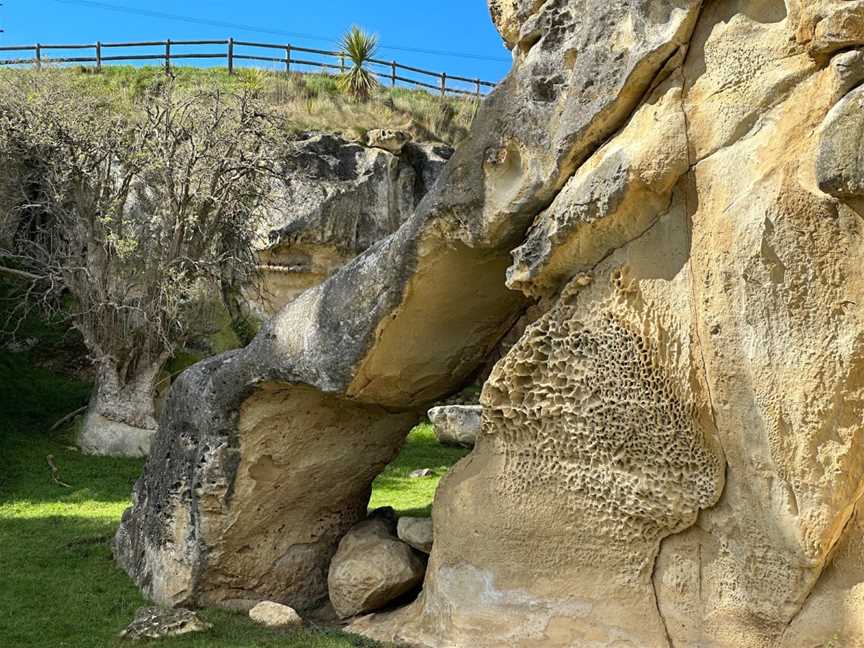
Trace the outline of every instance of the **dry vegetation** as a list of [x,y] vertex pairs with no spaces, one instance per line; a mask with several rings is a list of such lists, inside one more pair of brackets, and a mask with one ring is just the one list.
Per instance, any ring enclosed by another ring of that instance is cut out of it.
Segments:
[[[248,87],[259,92],[262,99],[278,110],[284,119],[283,126],[290,131],[318,130],[339,133],[351,139],[362,139],[367,131],[376,128],[392,128],[409,131],[415,139],[423,141],[439,141],[454,145],[465,138],[480,104],[473,98],[445,98],[423,91],[379,86],[366,102],[352,100],[340,90],[338,78],[324,74],[299,74],[249,68],[240,68],[230,77],[225,69],[180,67],[172,71],[178,86],[192,89],[199,86],[237,91]],[[104,68],[98,75],[90,68],[70,68],[64,71],[82,84],[82,90],[105,92],[117,102],[130,105],[156,83],[165,78],[164,68],[158,67],[113,66]]]

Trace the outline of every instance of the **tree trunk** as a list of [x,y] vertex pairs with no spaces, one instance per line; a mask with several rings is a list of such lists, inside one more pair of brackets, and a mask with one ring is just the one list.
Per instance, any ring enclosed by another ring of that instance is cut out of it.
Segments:
[[78,443],[84,452],[90,454],[120,456],[146,456],[149,452],[151,440],[157,429],[155,413],[155,396],[162,363],[158,362],[139,370],[125,380],[121,379],[121,373],[111,360],[103,359],[99,364],[96,381]]

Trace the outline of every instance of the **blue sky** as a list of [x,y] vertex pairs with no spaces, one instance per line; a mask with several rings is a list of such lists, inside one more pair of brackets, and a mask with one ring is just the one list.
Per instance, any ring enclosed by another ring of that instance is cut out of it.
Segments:
[[[118,0],[0,0],[0,27],[6,31],[0,35],[0,45],[43,43],[82,43],[100,41],[211,39],[233,38],[265,42],[286,43],[313,48],[334,49],[340,35],[354,22],[379,34],[381,47],[379,58],[467,77],[499,81],[510,68],[510,56],[490,21],[485,0],[436,0],[430,3],[411,0]],[[166,14],[194,19],[190,21],[172,18]],[[410,50],[433,50],[440,53],[426,53]]]

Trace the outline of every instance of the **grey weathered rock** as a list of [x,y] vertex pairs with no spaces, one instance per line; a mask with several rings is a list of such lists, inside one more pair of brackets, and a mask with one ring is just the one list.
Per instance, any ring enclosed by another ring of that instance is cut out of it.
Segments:
[[[820,142],[817,163],[817,179],[820,189],[840,199],[864,199],[864,87],[858,87],[838,102],[829,113],[820,129]],[[864,60],[864,54],[860,52],[851,55]]]
[[266,601],[256,604],[249,612],[249,616],[252,621],[270,628],[283,628],[300,626],[303,624],[303,620],[300,616],[293,608],[271,601]]
[[[259,253],[263,275],[260,293],[248,290],[247,297],[260,315],[269,315],[294,299],[300,292],[320,283],[353,258],[393,232],[408,219],[421,199],[434,184],[445,163],[452,155],[452,148],[442,144],[402,142],[396,155],[385,148],[370,148],[329,133],[303,133],[286,145],[281,162],[281,179],[275,184],[276,198],[262,232],[263,245]],[[396,139],[399,131],[389,139]]]
[[371,517],[352,528],[342,539],[330,565],[328,583],[330,600],[337,613],[344,618],[381,608],[416,587],[422,582],[425,566],[409,545],[403,542],[396,536],[393,521],[380,517]]
[[211,624],[204,621],[193,611],[186,609],[168,609],[160,607],[144,607],[137,610],[133,621],[120,635],[123,639],[132,640],[153,640],[179,636],[196,632],[204,632],[212,628]]
[[442,443],[467,447],[473,447],[481,429],[481,422],[482,406],[445,405],[432,408],[428,411],[428,416],[432,424],[436,438]]
[[412,547],[427,554],[430,554],[433,544],[433,524],[431,518],[411,517],[406,516],[398,518],[397,531],[398,538]]
[[410,134],[404,131],[389,129],[372,129],[367,134],[367,142],[368,146],[386,150],[395,155],[401,154],[404,147],[411,139]]
[[[544,2],[522,26],[513,70],[481,107],[471,132],[444,169],[436,185],[395,233],[373,245],[320,285],[308,290],[274,316],[247,348],[208,360],[186,371],[173,386],[149,460],[115,540],[115,556],[148,596],[163,602],[213,605],[243,597],[277,599],[303,610],[327,598],[326,571],[340,538],[364,515],[372,481],[397,452],[408,430],[430,403],[461,386],[519,317],[528,300],[503,285],[511,249],[522,241],[533,220],[550,205],[576,169],[619,129],[690,38],[700,4],[697,0],[621,1]],[[479,552],[489,543],[474,542],[470,548]],[[442,642],[449,631],[442,620]]]
[[147,456],[157,429],[155,386],[161,367],[158,363],[149,367],[139,367],[135,375],[122,380],[117,370],[107,363],[102,363],[97,370],[97,379],[76,441],[84,453],[98,455],[138,457]]
[[432,469],[426,468],[416,469],[408,473],[409,478],[422,478],[432,476],[434,473]]

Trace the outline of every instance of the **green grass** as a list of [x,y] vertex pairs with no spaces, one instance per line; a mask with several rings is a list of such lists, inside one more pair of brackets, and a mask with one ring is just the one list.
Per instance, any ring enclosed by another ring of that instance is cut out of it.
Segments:
[[[99,648],[123,645],[116,635],[130,622],[137,608],[147,604],[125,574],[113,565],[109,544],[123,510],[128,506],[131,489],[143,466],[140,460],[86,457],[72,447],[70,431],[49,433],[52,423],[86,403],[90,386],[35,366],[33,353],[0,353],[0,601],[0,645],[4,648]],[[439,446],[427,424],[414,429],[398,459],[376,480],[371,507],[390,505],[403,514],[428,514],[439,478],[465,451]],[[332,630],[312,629],[279,633],[252,624],[244,615],[206,609],[201,615],[215,626],[210,632],[137,645],[171,648],[342,648],[379,645]],[[69,489],[54,483],[45,457],[52,454]],[[416,468],[433,468],[436,476],[411,480],[406,475]]]
[[[399,515],[430,517],[433,498],[439,482],[451,466],[468,453],[466,449],[442,446],[435,438],[431,424],[423,423],[414,428],[409,435],[400,454],[375,480],[369,508],[392,506]],[[408,476],[411,471],[428,467],[434,473],[428,477],[412,478]]]

